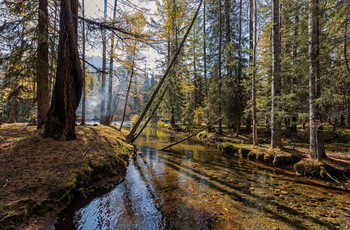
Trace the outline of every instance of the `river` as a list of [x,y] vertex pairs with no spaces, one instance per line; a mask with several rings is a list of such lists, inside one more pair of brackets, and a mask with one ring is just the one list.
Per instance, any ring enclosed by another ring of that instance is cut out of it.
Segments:
[[103,194],[95,194],[92,198],[69,205],[58,217],[54,229],[187,229],[317,229],[350,229],[350,194],[344,191],[332,188],[325,184],[299,177],[288,173],[224,154],[194,138],[175,146],[168,151],[157,151],[162,147],[182,138],[184,134],[173,134],[148,127],[135,143],[140,151],[135,160],[130,160],[125,180],[110,191]]

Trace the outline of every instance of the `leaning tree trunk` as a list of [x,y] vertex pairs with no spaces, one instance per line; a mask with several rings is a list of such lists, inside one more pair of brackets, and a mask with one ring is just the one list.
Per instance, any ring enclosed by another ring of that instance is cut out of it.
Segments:
[[319,52],[319,42],[318,19],[318,0],[310,0],[310,8],[308,26],[308,32],[309,36],[308,47],[309,69],[308,78],[309,76],[309,112],[310,134],[310,157],[319,161],[325,156],[324,148],[323,143],[323,132],[322,125],[320,117],[320,107],[314,102],[319,98],[320,94],[319,73],[319,64],[318,60]]
[[37,77],[37,104],[38,120],[37,129],[41,128],[41,126],[45,124],[49,107],[49,98],[48,79],[49,75],[48,68],[48,0],[39,0],[39,8],[38,31],[38,46],[37,50],[38,54],[37,69],[38,76]]
[[273,0],[272,11],[273,22],[272,37],[272,59],[273,57],[272,64],[272,80],[271,95],[272,99],[271,112],[271,148],[281,147],[281,122],[278,113],[280,105],[279,104],[281,94],[280,91],[280,81],[281,83],[280,76],[280,28],[279,5],[279,0]]
[[61,0],[60,27],[57,67],[56,82],[54,88],[52,100],[50,109],[49,109],[47,121],[45,127],[44,137],[50,137],[61,140],[72,140],[76,138],[75,131],[75,125],[76,117],[75,113],[81,98],[83,82],[82,76],[82,72],[79,58],[77,42],[77,19],[72,15],[78,15],[78,0]]

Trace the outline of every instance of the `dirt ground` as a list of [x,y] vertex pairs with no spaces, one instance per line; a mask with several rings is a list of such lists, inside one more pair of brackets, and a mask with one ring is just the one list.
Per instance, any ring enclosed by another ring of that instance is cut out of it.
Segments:
[[[68,189],[75,189],[76,176],[84,169],[87,173],[81,175],[89,174],[93,164],[101,167],[114,157],[119,163],[109,164],[116,166],[113,173],[108,176],[121,177],[125,171],[127,161],[133,149],[131,145],[126,144],[124,135],[113,126],[78,126],[76,129],[77,135],[77,139],[69,142],[57,141],[53,139],[41,137],[42,130],[38,130],[33,126],[28,126],[25,124],[4,124],[0,126],[0,230],[3,224],[6,225],[11,222],[14,228],[21,222],[25,221],[34,214],[42,215],[53,208],[52,203],[62,204],[61,200],[67,200]],[[101,183],[103,177],[94,177],[94,185]],[[88,191],[80,188],[81,195]],[[86,183],[87,190],[91,184]],[[45,203],[50,203],[50,205],[41,205]]]

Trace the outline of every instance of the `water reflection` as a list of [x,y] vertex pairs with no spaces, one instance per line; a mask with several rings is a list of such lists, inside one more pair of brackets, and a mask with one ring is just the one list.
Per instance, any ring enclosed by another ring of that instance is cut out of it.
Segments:
[[162,215],[158,210],[149,190],[148,190],[147,186],[133,162],[131,161],[127,171],[126,180],[109,193],[102,197],[94,200],[87,206],[77,212],[74,221],[76,223],[77,229],[134,229],[162,229]]
[[77,211],[74,220],[76,229],[350,229],[350,198],[348,193],[338,190],[331,189],[321,184],[313,184],[304,179],[291,176],[281,172],[276,173],[269,169],[238,159],[223,155],[214,149],[204,145],[200,141],[193,139],[176,146],[169,153],[156,150],[169,144],[170,138],[175,141],[183,137],[152,129],[148,129],[137,142],[141,151],[136,160],[130,162],[125,180],[109,193],[92,201],[91,203]]

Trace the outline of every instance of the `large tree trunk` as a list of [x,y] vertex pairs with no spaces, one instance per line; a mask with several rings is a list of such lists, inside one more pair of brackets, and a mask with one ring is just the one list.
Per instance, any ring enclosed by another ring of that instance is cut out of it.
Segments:
[[[219,55],[218,74],[218,98],[220,98],[222,95],[222,85],[221,80],[222,82],[221,69],[221,65],[222,59],[221,55],[222,51],[222,13],[221,0],[219,0]],[[218,124],[218,129],[217,133],[220,135],[224,134],[223,133],[222,128],[222,119],[219,119]],[[220,99],[219,99],[218,104],[218,116],[221,117],[222,107]]]
[[7,123],[16,123],[15,117],[16,107],[16,99],[12,99],[11,101],[10,112],[9,117]]
[[37,50],[38,54],[37,71],[38,74],[37,79],[37,99],[38,119],[38,123],[37,128],[41,128],[41,126],[45,124],[49,107],[49,99],[48,78],[49,74],[48,69],[49,65],[48,64],[48,0],[39,0],[39,8],[38,31],[38,46]]
[[271,148],[281,147],[281,121],[278,115],[280,104],[279,106],[281,93],[280,92],[280,86],[281,82],[280,77],[280,24],[279,9],[280,3],[279,5],[279,0],[273,0],[272,9],[273,24],[272,33],[272,80],[271,95],[272,99],[271,112]]
[[[85,38],[86,40],[85,33],[85,20],[82,21],[83,25],[82,24],[83,28],[82,34],[83,38],[83,76],[83,82],[82,101],[82,110],[81,125],[85,125],[86,119],[86,66],[85,59],[86,61],[85,52]],[[82,15],[84,19],[85,17],[85,1],[83,0],[82,3]]]
[[310,135],[310,154],[311,158],[316,159],[320,161],[322,157],[325,157],[325,153],[323,143],[323,131],[321,119],[320,114],[320,106],[317,105],[316,102],[320,95],[319,70],[319,63],[318,59],[319,53],[319,42],[318,13],[318,0],[310,0],[310,8],[308,26],[309,39],[308,44],[309,71],[309,113]]
[[61,3],[60,24],[59,41],[57,67],[56,83],[55,83],[51,105],[45,127],[44,137],[50,137],[62,140],[72,140],[76,138],[75,131],[75,123],[76,117],[75,112],[79,104],[81,98],[83,82],[82,76],[82,72],[79,57],[77,43],[77,20],[73,15],[78,15],[78,0],[62,0]]

